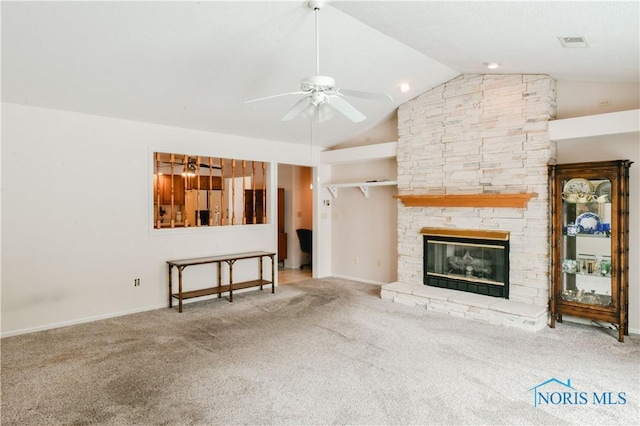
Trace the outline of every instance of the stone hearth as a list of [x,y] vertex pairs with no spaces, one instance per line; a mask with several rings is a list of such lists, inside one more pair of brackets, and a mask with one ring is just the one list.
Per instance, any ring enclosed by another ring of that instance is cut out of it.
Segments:
[[458,317],[469,319],[531,331],[538,331],[546,327],[548,318],[546,306],[537,306],[509,300],[463,292],[432,287],[419,284],[397,283],[382,285],[381,295],[383,299],[411,306],[423,307],[427,310],[447,314]]

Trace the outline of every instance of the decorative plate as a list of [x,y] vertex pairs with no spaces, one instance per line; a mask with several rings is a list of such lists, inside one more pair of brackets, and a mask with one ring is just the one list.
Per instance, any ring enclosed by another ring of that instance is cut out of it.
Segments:
[[593,188],[592,184],[588,180],[581,178],[577,178],[567,181],[564,185],[563,190],[563,194],[566,196],[572,194],[576,194],[580,196],[587,196],[593,194]]
[[607,201],[611,202],[611,181],[607,180],[598,185],[595,191],[595,196],[598,197],[605,195],[607,196]]
[[578,225],[581,232],[585,232],[596,231],[601,228],[601,220],[599,216],[594,213],[590,212],[586,212],[579,215],[576,220],[576,224]]

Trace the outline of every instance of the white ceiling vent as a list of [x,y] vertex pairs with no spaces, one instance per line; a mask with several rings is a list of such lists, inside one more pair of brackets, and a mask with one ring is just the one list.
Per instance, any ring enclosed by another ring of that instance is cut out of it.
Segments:
[[585,38],[581,36],[575,36],[573,37],[558,37],[561,43],[564,48],[587,48],[588,46],[587,42]]

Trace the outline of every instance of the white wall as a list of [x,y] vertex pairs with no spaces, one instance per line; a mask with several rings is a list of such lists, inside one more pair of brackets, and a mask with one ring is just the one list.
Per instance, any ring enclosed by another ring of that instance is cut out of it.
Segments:
[[332,245],[332,231],[331,206],[325,205],[324,200],[326,197],[323,185],[332,182],[332,166],[328,164],[320,164],[313,170],[312,179],[314,183],[313,200],[313,208],[314,212],[313,219],[313,276],[319,278],[325,277],[332,274],[332,265],[333,257],[330,248]]
[[556,118],[561,119],[631,110],[640,108],[640,84],[636,83],[590,82],[558,81],[556,85],[557,95],[557,109]]
[[[152,166],[151,155],[154,151],[191,153],[199,155],[309,165],[309,146],[273,142],[102,117],[4,103],[2,109],[2,330],[4,336],[161,307],[169,305],[166,260],[254,250],[277,251],[276,221],[263,225],[194,228],[178,230],[152,230]],[[187,268],[185,282],[199,285],[208,276],[203,270]],[[253,277],[256,268],[236,265],[233,278]],[[269,169],[270,182],[276,182],[276,166]],[[276,219],[275,203],[271,203],[270,217]],[[132,285],[135,278],[142,280],[139,288]],[[275,185],[270,185],[271,196],[275,197]]]
[[[397,232],[396,227],[397,213],[396,200],[392,197],[397,194],[397,187],[393,186],[369,186],[369,198],[365,197],[361,190],[357,187],[338,188],[335,199],[326,188],[322,188],[321,198],[331,203],[332,236],[331,240],[332,268],[332,275],[340,276],[378,283],[389,283],[395,281],[397,276]],[[395,180],[397,175],[395,157],[358,163],[338,164],[332,167],[332,183],[344,183],[365,182],[369,180]]]
[[397,110],[386,119],[359,135],[344,141],[337,145],[332,147],[332,149],[341,149],[385,143],[391,141],[397,141],[398,137],[398,129]]

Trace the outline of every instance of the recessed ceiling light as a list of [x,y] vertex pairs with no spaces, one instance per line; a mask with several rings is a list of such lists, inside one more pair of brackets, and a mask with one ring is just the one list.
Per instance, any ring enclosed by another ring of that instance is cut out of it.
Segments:
[[501,65],[495,62],[485,62],[484,65],[489,69],[496,69]]
[[408,92],[411,88],[410,84],[405,82],[400,84],[400,91],[404,92]]

